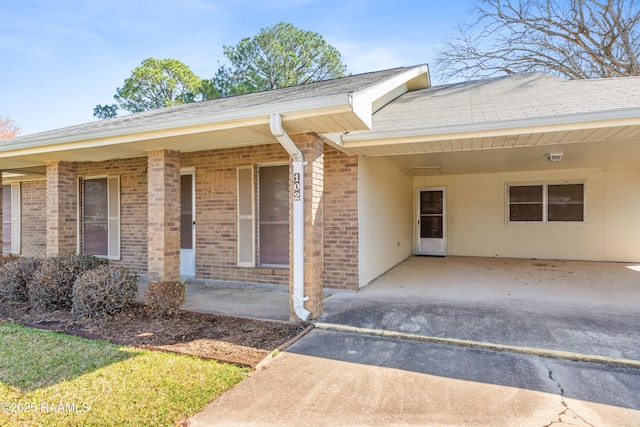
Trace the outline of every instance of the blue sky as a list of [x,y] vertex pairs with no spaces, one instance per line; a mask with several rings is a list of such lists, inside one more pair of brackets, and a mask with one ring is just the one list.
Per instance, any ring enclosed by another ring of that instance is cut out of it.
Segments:
[[354,74],[396,67],[434,62],[435,49],[454,33],[458,24],[469,19],[473,0],[336,0],[277,0],[265,1],[233,0],[0,0],[0,115],[9,116],[22,128],[22,135],[93,121],[92,111],[95,104],[111,104],[116,90],[142,60],[149,57],[178,59],[186,64],[201,78],[211,78],[221,64],[226,64],[222,49],[279,22],[290,22],[302,29],[317,32],[340,51],[349,72]]

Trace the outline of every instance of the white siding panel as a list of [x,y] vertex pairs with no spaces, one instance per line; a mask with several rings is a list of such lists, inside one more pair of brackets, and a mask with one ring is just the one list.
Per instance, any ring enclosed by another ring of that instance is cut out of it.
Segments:
[[455,178],[456,197],[448,203],[452,206],[463,207],[462,209],[455,209],[451,214],[455,231],[452,235],[455,239],[454,248],[459,248],[470,254],[479,254],[476,256],[490,257],[495,256],[499,251],[499,234],[494,231],[501,221],[502,215],[500,207],[500,192],[496,190],[499,186],[498,176],[485,174],[477,176],[469,175],[462,175]]
[[640,215],[640,168],[627,168],[606,170],[605,217],[605,261],[640,261]]
[[[640,262],[640,168],[611,168],[607,169],[585,169],[462,175],[415,177],[413,187],[441,186],[447,187],[448,237],[448,254],[460,256],[484,256],[584,260]],[[508,224],[506,220],[506,186],[511,183],[544,182],[584,182],[586,187],[585,202],[585,223]]]
[[376,157],[374,158],[361,158],[359,162],[359,227],[360,287],[364,286],[374,279],[412,254],[413,248],[412,228],[413,220],[413,205],[412,178],[403,171],[387,158]]

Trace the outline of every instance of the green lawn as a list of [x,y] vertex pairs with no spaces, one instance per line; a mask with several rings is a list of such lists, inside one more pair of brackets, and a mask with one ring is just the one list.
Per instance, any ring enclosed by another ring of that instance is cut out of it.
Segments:
[[207,403],[244,378],[249,370],[231,365],[191,357],[136,349],[8,324],[0,324],[0,426],[26,425],[75,426],[169,426],[201,410]]

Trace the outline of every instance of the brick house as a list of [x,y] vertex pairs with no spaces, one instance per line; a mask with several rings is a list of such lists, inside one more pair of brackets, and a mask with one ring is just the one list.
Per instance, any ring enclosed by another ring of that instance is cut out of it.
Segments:
[[238,284],[271,283],[290,287],[292,318],[315,318],[321,313],[324,289],[357,290],[411,255],[460,255],[640,262],[640,193],[640,78],[566,81],[539,72],[431,88],[426,65],[375,72],[294,87],[166,108],[17,138],[1,145],[3,252],[43,257],[68,252],[92,253],[139,272],[151,281],[185,278]]

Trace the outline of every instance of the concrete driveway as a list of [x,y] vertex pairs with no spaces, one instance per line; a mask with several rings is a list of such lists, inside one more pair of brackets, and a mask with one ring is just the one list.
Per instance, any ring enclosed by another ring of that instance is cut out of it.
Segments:
[[[595,426],[640,426],[640,272],[619,264],[461,258],[411,258],[356,294],[337,293],[329,298],[316,328],[191,419],[192,425],[398,425],[535,426],[564,425]],[[580,356],[601,357],[605,363],[582,362]],[[551,350],[554,357],[544,357],[538,350]]]

